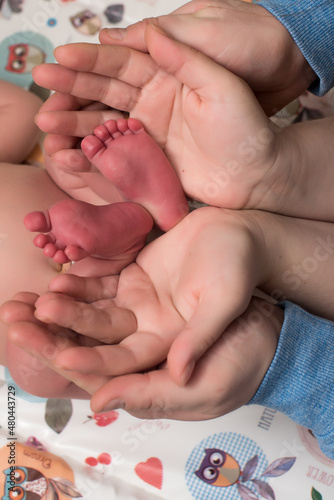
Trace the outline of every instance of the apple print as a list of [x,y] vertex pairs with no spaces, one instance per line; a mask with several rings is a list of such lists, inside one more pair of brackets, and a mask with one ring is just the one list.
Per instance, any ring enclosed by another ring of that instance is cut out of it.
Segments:
[[119,415],[120,414],[116,411],[112,410],[113,411],[99,413],[97,414],[94,413],[93,416],[88,416],[88,420],[83,423],[85,423],[91,420],[95,420],[96,425],[102,427],[109,425],[115,421],[116,421]]

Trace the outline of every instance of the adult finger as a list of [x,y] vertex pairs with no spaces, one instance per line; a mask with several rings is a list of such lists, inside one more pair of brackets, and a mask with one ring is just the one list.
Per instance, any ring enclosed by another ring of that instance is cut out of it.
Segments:
[[[88,107],[90,105],[95,102],[88,99],[81,99],[76,97],[69,94],[58,92],[54,92],[42,105],[39,112],[54,111],[65,110],[72,111],[77,110]],[[44,69],[45,69],[47,72],[48,68],[41,69],[37,70],[35,66],[32,71],[32,72],[36,71],[36,75],[38,75],[40,71],[43,74]]]
[[69,149],[75,149],[79,146],[80,142],[77,137],[67,136],[52,134],[48,134],[45,139],[43,144],[46,154],[51,157],[54,153],[62,150]]
[[[165,15],[154,18],[148,18],[138,22],[125,28],[105,28],[100,31],[99,38],[101,44],[113,44],[120,45],[135,49],[142,52],[148,52],[147,41],[146,43],[145,32],[147,27],[150,23],[157,24],[171,36],[179,41],[197,49],[206,54],[214,56],[215,54],[212,43],[203,43],[203,38],[207,33],[212,35],[212,26],[215,21],[213,17],[208,17],[207,22],[204,17],[194,16],[189,16],[194,13],[189,10],[189,12],[180,12],[176,11],[172,14]],[[201,31],[201,38],[196,34]],[[206,27],[203,23],[207,23]]]
[[89,304],[77,301],[70,297],[50,292],[36,302],[36,309],[35,314],[36,318],[45,323],[50,324],[57,324],[58,326],[70,329],[80,334],[91,337],[104,343],[111,344],[119,342],[137,329],[137,322],[133,313],[127,309],[119,308],[114,306],[110,299],[99,306],[95,304]]
[[199,98],[215,99],[218,91],[218,98],[228,102],[232,100],[237,96],[242,89],[243,93],[248,87],[242,80],[201,53],[186,45],[170,38],[168,34],[155,24],[149,24],[146,31],[146,40],[150,54],[157,64],[168,73],[173,75],[182,83],[194,91]]
[[[52,369],[91,395],[107,382],[107,378],[100,375],[87,375],[74,372],[73,370],[69,371],[62,370],[55,362],[57,355],[64,350],[77,345],[72,339],[75,340],[75,336],[69,332],[59,331],[57,335],[53,334],[41,324],[28,321],[23,321],[11,325],[8,332],[8,337],[9,341],[32,356],[30,368],[33,375],[39,374],[42,377],[42,371],[44,366]],[[78,392],[74,389],[74,395],[78,396]],[[29,342],[26,341],[28,336]]]
[[130,85],[137,87],[141,87],[148,83],[156,72],[156,65],[148,55],[126,47],[107,45],[77,43],[58,47],[55,51],[55,56],[59,64],[66,68],[82,72],[86,72],[110,78],[116,78]]
[[120,44],[120,45],[136,49],[137,50],[146,53],[148,52],[147,46],[145,38],[145,32],[148,22],[153,21],[153,17],[148,19],[144,19],[125,28],[105,28],[100,31],[99,36],[99,40],[101,44]]
[[[224,395],[220,394],[218,398],[208,383],[208,378],[199,372],[195,380],[184,387],[178,386],[171,378],[168,369],[162,369],[140,374],[132,374],[114,378],[108,382],[95,393],[91,400],[91,407],[94,412],[107,411],[118,408],[122,408],[136,417],[141,418],[155,419],[159,418],[190,421],[210,419],[225,413],[230,409],[227,402],[226,407],[220,405],[220,400],[224,400]],[[210,373],[214,380],[215,374]],[[212,387],[217,385],[213,382]]]
[[105,299],[110,299],[116,297],[117,288],[119,277],[118,275],[99,278],[90,278],[80,277],[74,274],[64,274],[55,277],[49,284],[49,290],[52,292],[60,293],[68,295],[76,299],[89,303]]
[[[168,375],[167,370],[158,370],[141,374],[133,374],[115,378],[108,382],[94,394],[91,400],[91,407],[94,412],[108,411],[113,409],[122,408],[131,413],[146,418],[171,418],[175,419],[179,416],[181,418],[184,413],[182,409],[185,404],[185,393],[189,390],[176,385]],[[190,420],[195,417],[193,416],[188,419]]]
[[[47,64],[47,70],[41,75],[35,75],[35,79],[40,86],[64,93],[68,93],[76,96],[80,98],[94,99],[108,105],[120,110],[131,111],[137,102],[141,91],[134,85],[124,82],[123,74],[116,61],[114,72],[114,78],[107,76],[88,72],[72,70],[58,64]],[[134,74],[138,84],[140,85],[142,80],[140,72],[135,69]],[[135,52],[136,56],[141,53]],[[115,48],[121,49],[119,46]],[[142,73],[146,73],[145,69]],[[111,46],[106,47],[111,49]]]
[[[196,363],[217,340],[235,318],[239,316],[246,310],[251,296],[251,292],[240,294],[231,289],[227,293],[217,288],[212,289],[203,296],[200,301],[197,310],[173,343],[168,354],[168,365],[171,375],[178,384],[185,385],[191,377]],[[223,301],[220,297],[224,297]]]
[[102,375],[117,376],[129,373],[140,372],[155,366],[165,360],[168,349],[167,343],[155,334],[150,332],[137,332],[128,337],[119,344],[111,346],[101,345],[87,348],[81,347],[74,349],[70,349],[63,353],[57,358],[57,362],[63,369],[73,369],[81,373],[98,373]]
[[[73,332],[57,329],[57,336],[48,328],[43,324],[37,320],[29,321],[21,321],[13,323],[8,330],[8,339],[17,346],[41,359],[54,359],[59,350],[78,345],[74,341],[76,336]],[[29,338],[29,343],[27,343],[27,338]]]
[[75,96],[69,94],[65,94],[60,92],[55,92],[44,102],[39,111],[41,112],[54,111],[80,111],[78,110],[87,111],[95,111],[99,110],[110,109],[110,108],[102,103],[88,99],[81,99]]
[[11,324],[18,321],[23,321],[27,320],[33,316],[34,309],[35,307],[35,303],[39,296],[37,294],[29,292],[19,292],[14,296],[12,300],[8,301],[1,305],[0,310],[0,319],[6,324]]
[[97,126],[102,124],[109,119],[113,119],[124,118],[124,114],[108,108],[103,110],[95,110],[85,111],[81,110],[75,111],[46,111],[37,115],[35,121],[39,128],[45,133],[58,134],[66,136],[72,136],[81,138],[92,133]]
[[[88,189],[87,182],[82,176],[75,175],[78,173],[91,172],[96,172],[96,169],[86,157],[81,149],[73,149],[73,147],[58,149],[57,145],[59,144],[56,138],[44,146],[46,156],[46,163],[47,163],[49,172],[55,182],[60,188],[62,185],[62,176],[68,174],[74,174],[70,181],[69,177],[67,175],[66,184],[66,189],[71,189],[84,188]],[[50,136],[46,136],[46,140],[50,138]],[[61,136],[52,136],[54,138]],[[53,171],[51,175],[50,168]]]
[[[145,31],[148,23],[157,19],[162,28],[165,29],[179,40],[185,43],[194,42],[194,25],[192,20],[189,24],[189,16],[181,14],[192,14],[206,6],[203,1],[199,2],[193,0],[175,10],[169,14],[161,16],[157,16],[157,18],[146,18],[125,28],[105,28],[100,31],[99,38],[101,44],[120,44],[124,46],[130,47],[143,52],[147,52],[147,46],[145,38]],[[193,46],[193,43],[188,44]]]

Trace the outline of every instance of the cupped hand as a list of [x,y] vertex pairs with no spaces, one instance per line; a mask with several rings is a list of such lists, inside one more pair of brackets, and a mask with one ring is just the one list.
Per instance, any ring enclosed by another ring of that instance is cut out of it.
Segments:
[[[61,384],[55,396],[55,386],[49,387],[49,394],[55,397],[85,397],[92,393],[91,407],[94,412],[107,411],[120,407],[139,418],[164,418],[182,420],[204,420],[218,417],[236,409],[249,401],[257,390],[274,356],[283,319],[282,310],[260,299],[253,299],[244,314],[234,321],[197,364],[192,377],[186,386],[177,385],[165,364],[145,372],[113,377],[100,374],[88,374],[71,370],[62,370],[56,360],[55,354],[72,349],[66,340],[65,329],[39,323],[27,308],[27,297],[20,304],[10,303],[6,305],[8,319],[8,308],[16,308],[16,318],[20,317],[22,322],[14,323],[11,328],[11,338],[23,346],[27,333],[33,342],[26,347],[36,358],[32,366],[36,367],[36,359],[44,363],[57,374],[61,375]],[[52,379],[44,376],[46,383],[44,396],[48,397],[47,384],[58,383],[54,375]],[[66,392],[64,389],[62,376],[67,378]],[[81,354],[77,347],[76,354]],[[57,333],[62,333],[58,339]]]
[[[98,373],[113,376],[150,369],[167,359],[171,375],[178,384],[187,384],[196,363],[225,330],[232,321],[246,310],[255,287],[262,279],[262,274],[266,271],[261,256],[261,249],[254,242],[252,232],[239,214],[210,207],[194,211],[170,231],[152,242],[141,251],[135,262],[121,272],[116,297],[108,294],[108,290],[101,280],[92,280],[66,275],[55,278],[50,285],[50,293],[36,301],[36,317],[43,322],[69,328],[107,344],[90,348],[69,349],[55,360],[64,368],[89,373]],[[95,302],[104,299],[93,306],[86,292],[90,287],[94,290]],[[136,325],[129,323],[128,310],[136,319]],[[115,330],[116,326],[121,328],[121,335]]]
[[98,390],[92,397],[91,406],[93,411],[106,411],[120,407],[139,418],[162,418],[191,421],[212,419],[232,411],[249,402],[259,387],[273,359],[283,321],[283,314],[281,309],[261,299],[253,299],[246,311],[228,327],[221,337],[211,347],[196,365],[193,375],[186,386],[179,386],[173,379],[167,366],[140,374],[132,374],[114,378]]
[[12,377],[19,386],[28,393],[41,397],[60,398],[71,398],[86,399],[110,379],[95,373],[88,375],[67,370],[62,370],[55,362],[57,355],[64,350],[74,346],[85,345],[96,345],[97,342],[87,337],[78,335],[67,328],[63,328],[58,325],[41,323],[35,316],[35,303],[38,298],[36,294],[28,292],[20,292],[13,297],[13,299],[3,304],[0,309],[0,319],[9,326],[7,336],[7,364]]
[[55,92],[40,108],[41,116],[37,119],[39,127],[44,130],[44,122],[48,123],[51,116],[53,131],[45,137],[43,145],[45,153],[45,166],[50,176],[59,187],[70,196],[75,199],[98,205],[118,201],[119,196],[116,190],[87,159],[80,148],[81,139],[91,133],[97,125],[104,123],[107,119],[116,119],[122,117],[122,113],[112,110],[108,106],[85,99],[81,99],[70,95]]
[[307,62],[288,31],[278,19],[262,6],[237,0],[194,0],[189,2],[167,15],[163,15],[153,19],[146,19],[122,29],[116,28],[103,29],[100,33],[100,42],[104,44],[115,44],[129,47],[148,53],[145,31],[148,23],[153,21],[177,40],[190,46],[206,55],[243,79],[249,84],[266,113],[270,116],[302,94],[317,77]]
[[[124,47],[102,45],[76,44],[60,47],[55,52],[59,65],[45,65],[34,69],[34,79],[41,85],[84,99],[92,99],[128,112],[142,122],[146,130],[163,149],[176,171],[186,194],[208,204],[230,208],[260,207],[263,199],[270,186],[262,187],[263,179],[269,179],[269,183],[277,183],[277,177],[282,176],[282,169],[276,173],[275,166],[279,145],[277,129],[267,118],[247,84],[212,60],[160,32],[157,26],[149,25],[146,30],[146,38],[150,55]],[[42,113],[37,118],[37,122],[45,132],[54,133],[55,127],[52,113]],[[72,136],[80,135],[84,126],[76,113],[76,119],[69,122],[68,134]],[[60,119],[60,123],[66,122],[64,117]]]

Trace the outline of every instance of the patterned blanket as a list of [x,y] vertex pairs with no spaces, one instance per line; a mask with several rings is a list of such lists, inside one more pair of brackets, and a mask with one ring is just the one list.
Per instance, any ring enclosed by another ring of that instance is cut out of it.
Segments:
[[[138,500],[251,500],[264,498],[270,500],[330,500],[334,493],[334,464],[321,453],[310,431],[299,427],[279,412],[257,406],[246,407],[220,418],[206,422],[181,422],[165,420],[138,420],[121,411],[93,414],[87,401],[65,400],[46,400],[29,396],[21,391],[10,378],[4,368],[0,368],[0,496],[3,500],[12,499],[43,500],[78,498],[93,500],[107,499]],[[30,68],[44,61],[53,62],[53,49],[60,44],[81,41],[97,42],[98,31],[103,26],[126,26],[143,18],[169,12],[183,3],[178,0],[125,0],[115,3],[110,0],[0,0],[0,77],[34,91]],[[295,122],[327,115],[332,112],[333,99],[331,93],[320,99],[306,93],[273,118],[282,126]],[[37,366],[32,376],[42,376]],[[220,468],[219,481],[214,478]]]

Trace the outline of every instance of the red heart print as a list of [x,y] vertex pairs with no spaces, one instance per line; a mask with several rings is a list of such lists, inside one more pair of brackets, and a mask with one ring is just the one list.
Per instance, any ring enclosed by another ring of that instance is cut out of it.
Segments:
[[147,483],[159,489],[163,488],[162,487],[163,473],[163,468],[162,463],[159,459],[155,457],[151,457],[145,462],[141,462],[136,465],[135,470],[138,477]]

